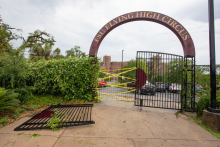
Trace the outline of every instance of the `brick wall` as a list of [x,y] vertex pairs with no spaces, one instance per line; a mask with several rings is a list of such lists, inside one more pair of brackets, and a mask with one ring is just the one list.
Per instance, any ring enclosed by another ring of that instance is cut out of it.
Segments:
[[[111,73],[115,73],[116,70],[117,72],[117,70],[122,68],[122,62],[114,62],[116,61],[111,62],[111,56],[106,55],[104,56],[103,57],[103,63],[100,63],[101,70],[102,69],[107,70],[109,73],[111,70]],[[123,62],[123,65],[126,65],[127,63],[128,62]]]

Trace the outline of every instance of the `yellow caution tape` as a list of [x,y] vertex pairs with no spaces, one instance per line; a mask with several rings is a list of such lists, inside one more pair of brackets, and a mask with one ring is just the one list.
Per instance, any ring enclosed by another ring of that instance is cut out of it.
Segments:
[[[113,74],[104,72],[102,72],[110,75],[104,78],[100,78],[100,80],[106,79],[116,76],[121,77],[123,76],[120,76],[120,75],[128,72],[134,70],[138,68],[134,67],[133,68],[129,68],[121,69],[122,70],[131,69],[117,74]],[[123,77],[129,79],[134,80],[134,79],[127,77]],[[103,71],[98,71],[101,72]]]
[[[113,85],[107,84],[108,87],[97,88],[93,88],[93,91],[98,93],[101,96],[95,97],[95,99],[99,99],[114,100],[131,101],[136,101],[129,98],[125,98],[117,95],[124,94],[130,92],[136,91],[136,89],[128,87],[124,87],[124,83],[125,84],[129,83],[134,82],[137,80],[135,79],[130,78],[128,77],[124,77],[123,75],[123,78],[131,80],[131,82],[123,83],[118,85]],[[107,70],[104,70],[98,71],[104,73],[105,73],[109,76],[99,79],[102,80],[107,79],[115,76],[122,77],[121,74],[124,74],[133,70],[138,69],[135,67],[131,68],[117,69],[118,70],[122,70],[124,71],[116,74],[108,73]],[[116,93],[111,94],[99,91],[97,90],[101,89],[112,88],[110,87],[114,87],[121,88],[129,90],[128,91]],[[116,98],[106,98],[111,96],[114,97],[118,97]],[[108,70],[109,71],[116,71],[114,70]]]

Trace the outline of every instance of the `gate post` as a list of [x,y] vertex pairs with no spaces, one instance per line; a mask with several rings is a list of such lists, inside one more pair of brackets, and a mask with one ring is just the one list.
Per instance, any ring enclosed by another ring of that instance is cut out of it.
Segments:
[[[184,92],[185,102],[184,106],[185,110],[183,111],[194,112],[195,112],[195,56],[187,56],[185,57],[184,58],[184,75],[185,73],[184,78]],[[190,110],[187,106],[188,100],[189,97],[191,103],[190,106]],[[187,74],[191,74],[191,77],[189,81],[187,80],[188,76]],[[188,92],[188,84],[190,88]],[[189,66],[188,63],[189,63],[191,62],[191,63]],[[189,95],[188,93],[189,91]]]
[[140,110],[142,110],[143,103],[143,99],[140,99]]

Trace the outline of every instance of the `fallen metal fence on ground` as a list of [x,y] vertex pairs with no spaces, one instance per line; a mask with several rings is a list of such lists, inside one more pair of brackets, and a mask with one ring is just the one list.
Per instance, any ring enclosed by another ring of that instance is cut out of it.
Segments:
[[27,130],[45,129],[50,128],[46,125],[53,119],[53,117],[57,118],[61,120],[61,122],[58,127],[60,128],[63,127],[77,126],[80,125],[94,124],[95,122],[91,120],[91,115],[93,104],[75,104],[71,105],[53,105],[46,109],[41,112],[42,113],[37,114],[30,119],[14,129],[14,131]]

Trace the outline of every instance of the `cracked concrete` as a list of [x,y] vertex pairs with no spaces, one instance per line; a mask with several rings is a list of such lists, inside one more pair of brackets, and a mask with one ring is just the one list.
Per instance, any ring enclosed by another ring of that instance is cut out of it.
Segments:
[[[155,147],[186,146],[205,147],[209,146],[216,147],[220,147],[220,140],[202,128],[196,123],[188,119],[182,115],[177,119],[175,115],[176,110],[149,108],[143,107],[141,111],[136,107],[133,106],[133,102],[114,101],[106,100],[101,100],[102,102],[94,105],[92,112],[92,120],[95,121],[95,124],[80,126],[69,127],[64,129],[60,129],[60,132],[54,132],[50,130],[18,131],[13,131],[13,129],[27,120],[31,117],[26,117],[15,122],[5,127],[0,129],[0,146],[27,147],[73,147],[84,147],[88,146],[107,147]],[[40,134],[40,137],[32,138],[29,137],[34,134]],[[17,134],[24,132],[23,136]]]

